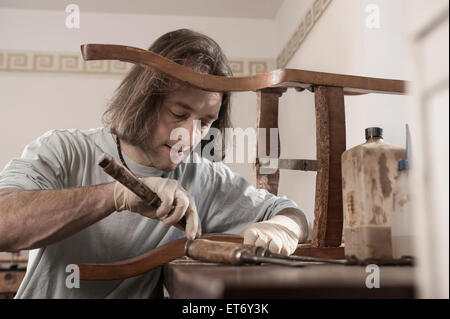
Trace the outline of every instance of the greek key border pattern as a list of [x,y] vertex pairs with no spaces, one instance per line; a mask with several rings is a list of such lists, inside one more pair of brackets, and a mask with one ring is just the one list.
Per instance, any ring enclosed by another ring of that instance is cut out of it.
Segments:
[[[13,51],[0,49],[0,72],[48,73],[90,74],[123,75],[127,73],[131,68],[133,64],[125,62],[112,60],[84,61],[80,54],[59,52],[51,53],[45,52],[23,51]],[[271,71],[275,66],[275,59],[247,59],[231,59],[229,62],[233,72],[234,76],[246,76]]]
[[298,50],[301,45],[315,24],[319,19],[332,1],[333,0],[315,0],[312,5],[308,10],[303,18],[300,22],[294,33],[286,44],[281,52],[276,59],[276,68],[284,68],[288,63],[293,56]]
[[124,74],[131,68],[131,64],[120,61],[110,61],[106,60],[98,61],[84,61],[80,54],[70,53],[52,53],[44,52],[22,51],[13,51],[0,49],[0,72],[14,72],[37,73],[61,73],[82,74]]
[[262,73],[269,72],[275,68],[275,59],[230,59],[229,62],[231,68],[234,76],[249,76]]

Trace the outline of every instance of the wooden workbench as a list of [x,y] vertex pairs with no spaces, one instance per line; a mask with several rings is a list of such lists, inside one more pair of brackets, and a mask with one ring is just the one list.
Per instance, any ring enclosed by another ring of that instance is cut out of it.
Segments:
[[28,251],[22,251],[13,253],[0,252],[0,299],[10,299],[14,297],[17,292],[24,277],[25,276],[28,259]]
[[310,265],[299,268],[270,265],[263,265],[255,266],[251,265],[235,266],[198,262],[186,257],[172,261],[164,266],[164,283],[171,298],[196,299],[261,298],[287,299],[302,298],[414,298],[413,274],[414,266],[380,266],[380,288],[366,288],[366,278],[373,272],[366,272],[366,266],[356,266],[321,264]]

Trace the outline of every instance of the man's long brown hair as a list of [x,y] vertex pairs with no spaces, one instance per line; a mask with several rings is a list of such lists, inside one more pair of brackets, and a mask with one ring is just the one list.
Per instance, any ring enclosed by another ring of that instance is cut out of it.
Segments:
[[[121,139],[135,146],[141,146],[148,139],[153,126],[157,122],[160,108],[167,94],[174,91],[177,86],[175,82],[152,68],[139,65],[134,65],[124,79],[116,91],[103,116],[103,123],[109,127],[111,133],[115,134]],[[198,72],[214,75],[225,76],[232,76],[232,72],[227,59],[219,45],[210,37],[188,29],[181,29],[164,34],[152,44],[148,50],[153,52],[182,65],[188,66]],[[219,129],[222,135],[222,140],[225,136],[225,128],[231,127],[230,114],[230,93],[224,92],[218,118],[211,126]],[[210,140],[202,140],[201,145],[202,149]],[[222,156],[224,156],[225,147],[223,147]],[[222,141],[222,146],[226,145]]]

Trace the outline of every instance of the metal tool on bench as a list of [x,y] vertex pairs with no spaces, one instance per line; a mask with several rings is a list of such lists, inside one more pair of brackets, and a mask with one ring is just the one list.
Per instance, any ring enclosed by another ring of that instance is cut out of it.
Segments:
[[212,241],[206,239],[197,239],[193,240],[188,240],[185,245],[185,255],[194,259],[207,262],[231,264],[231,265],[267,263],[295,267],[301,267],[313,263],[321,263],[348,264],[347,260],[339,260],[283,255],[270,252],[270,250],[262,247],[245,245],[238,243]]

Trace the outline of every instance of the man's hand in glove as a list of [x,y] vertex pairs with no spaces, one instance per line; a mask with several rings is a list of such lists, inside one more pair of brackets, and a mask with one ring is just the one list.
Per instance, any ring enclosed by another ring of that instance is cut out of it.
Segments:
[[140,178],[161,200],[161,205],[156,209],[148,204],[119,182],[116,182],[114,193],[115,208],[118,212],[126,210],[140,214],[149,218],[161,220],[166,227],[173,226],[185,215],[186,221],[186,237],[189,239],[194,239],[201,236],[201,223],[197,211],[194,199],[176,180],[158,177]]
[[304,242],[308,235],[307,221],[303,213],[296,209],[288,208],[280,212],[269,220],[249,225],[241,234],[244,238],[244,244],[245,244],[267,248],[274,253],[279,253],[287,255],[291,255],[296,249],[299,242]]

